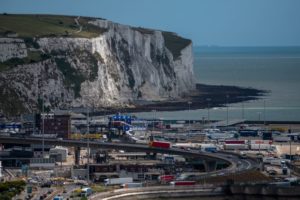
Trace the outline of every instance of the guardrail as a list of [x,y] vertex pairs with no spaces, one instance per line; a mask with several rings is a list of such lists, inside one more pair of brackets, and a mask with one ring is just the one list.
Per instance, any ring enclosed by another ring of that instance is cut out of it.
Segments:
[[108,192],[100,193],[92,195],[92,196],[88,199],[93,200],[103,199],[120,195],[125,194],[129,196],[132,196],[142,194],[158,194],[163,192],[164,191],[171,191],[172,193],[181,192],[183,191],[192,193],[193,192],[197,192],[201,191],[202,192],[206,192],[216,194],[219,192],[223,194],[223,192],[221,188],[217,188],[212,186],[205,187],[197,185],[193,186],[161,186],[147,187],[135,188],[119,189]]

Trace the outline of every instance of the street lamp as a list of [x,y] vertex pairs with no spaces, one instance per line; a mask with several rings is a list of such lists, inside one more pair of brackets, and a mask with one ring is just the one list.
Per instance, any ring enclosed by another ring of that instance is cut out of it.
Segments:
[[86,133],[87,137],[87,180],[89,183],[89,165],[90,151],[89,136],[89,131],[90,133],[89,128],[89,108],[87,105],[87,135]]
[[88,153],[87,151],[88,155],[88,160],[87,160],[89,163],[89,145],[90,147],[89,142],[89,131],[90,133],[89,128],[89,122],[90,124],[89,119],[89,109],[87,106],[87,135],[86,133],[87,137],[87,143]]
[[153,119],[152,124],[153,122],[152,132],[154,132],[155,121],[156,117],[156,110],[152,110],[153,114]]
[[261,125],[261,112],[256,113],[258,114],[258,120]]
[[263,106],[264,112],[264,126],[266,126],[266,100],[263,101],[263,105],[264,107]]
[[189,101],[188,103],[189,109],[189,131],[188,131],[190,135],[190,105],[193,103]]
[[226,124],[228,128],[229,122],[229,113],[227,112],[229,112],[228,108],[229,110],[228,105],[228,101],[229,95],[226,95],[226,115],[227,113],[226,120]]
[[[87,173],[87,180],[89,184],[90,179],[89,175],[90,171],[89,172],[90,154],[90,149],[89,134],[90,130],[89,129],[89,109],[88,100],[87,102],[87,106],[86,104],[87,108],[87,135],[86,133],[87,137],[87,171],[86,169]],[[90,85],[88,80],[87,83],[88,88],[87,95],[89,98],[90,96]],[[88,77],[90,77],[90,71],[88,71]]]
[[45,128],[44,124],[45,122],[44,104],[44,94],[42,98],[43,102],[42,100],[42,116],[41,114],[42,118],[42,156],[44,159],[44,152],[45,146],[44,148],[45,143],[44,139],[45,140],[44,136]]
[[244,121],[245,117],[244,106],[244,98],[242,101],[242,118]]
[[207,116],[208,121],[208,125],[210,121],[210,109],[209,111],[210,104],[209,103],[211,99],[209,98],[206,99],[207,103],[207,112],[208,118]]

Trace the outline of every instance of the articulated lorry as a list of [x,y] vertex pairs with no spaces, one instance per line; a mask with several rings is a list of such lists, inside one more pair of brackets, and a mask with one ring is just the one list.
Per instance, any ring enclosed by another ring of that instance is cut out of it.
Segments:
[[125,178],[114,178],[106,179],[105,178],[104,183],[107,187],[107,185],[120,185],[128,183],[132,183],[133,182],[133,178],[131,177],[127,177]]

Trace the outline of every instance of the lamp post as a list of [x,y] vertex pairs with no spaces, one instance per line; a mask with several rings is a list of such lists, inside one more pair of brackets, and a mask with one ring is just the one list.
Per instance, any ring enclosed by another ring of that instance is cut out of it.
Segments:
[[87,148],[88,152],[86,153],[88,153],[88,157],[87,161],[89,164],[89,155],[90,157],[89,152],[89,147],[90,149],[89,145],[90,147],[89,140],[89,131],[90,133],[89,128],[89,109],[87,106]]
[[244,104],[244,101],[242,101],[242,119],[245,119]]
[[210,109],[209,111],[210,104],[209,103],[211,99],[209,98],[206,99],[207,103],[207,114],[208,118],[207,116],[208,123],[209,125],[210,119]]
[[45,123],[44,119],[45,121],[44,105],[44,94],[42,98],[43,102],[42,100],[42,116],[41,114],[42,118],[42,156],[44,159],[44,148],[45,150],[44,145],[45,141],[43,140],[45,140],[44,135],[45,128],[44,123]]
[[153,133],[154,131],[155,124],[156,114],[156,110],[152,110],[153,114],[153,119],[152,124],[153,122],[152,131]]
[[263,105],[264,119],[264,126],[266,126],[266,100],[263,101]]
[[188,102],[189,110],[189,130],[188,128],[189,131],[188,131],[190,135],[190,106],[192,103],[191,101]]
[[87,105],[87,135],[86,133],[87,137],[87,180],[89,183],[89,165],[90,151],[89,136],[89,131],[90,133],[89,128],[89,108]]
[[[88,100],[87,102],[87,106],[86,104],[87,108],[87,135],[86,133],[87,137],[87,180],[88,184],[90,180],[89,173],[90,173],[89,171],[90,155],[90,149],[89,134],[90,130],[89,129],[89,111]],[[88,80],[87,84],[88,88],[87,95],[89,99],[90,96],[90,85]],[[90,71],[88,71],[88,77],[90,77]]]
[[261,112],[256,113],[258,114],[258,120],[261,125]]
[[228,101],[229,95],[226,95],[226,125],[228,128],[229,122],[229,111],[228,108],[229,110],[228,105]]

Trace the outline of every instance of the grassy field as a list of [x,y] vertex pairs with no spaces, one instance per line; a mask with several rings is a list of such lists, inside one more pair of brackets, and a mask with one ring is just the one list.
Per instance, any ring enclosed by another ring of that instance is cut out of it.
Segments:
[[80,27],[74,22],[77,17],[73,16],[46,15],[24,15],[4,14],[0,14],[0,35],[4,36],[10,32],[17,33],[19,37],[25,37],[23,38],[32,37],[55,37],[59,36],[74,37],[78,37],[89,38],[96,37],[107,30],[87,23],[93,18],[82,17],[78,20],[80,25],[82,26],[82,31],[78,32]]

